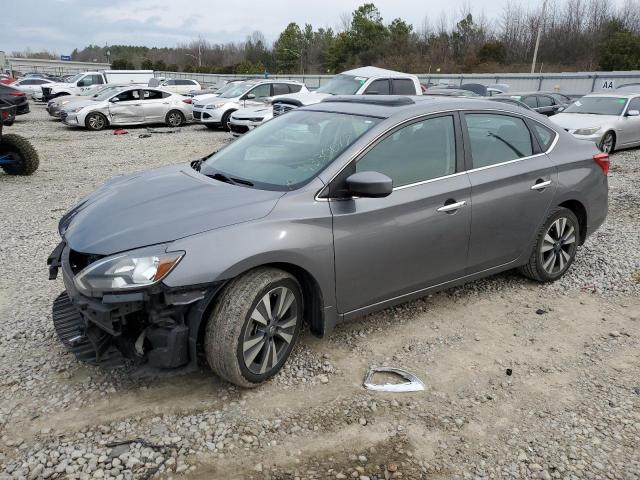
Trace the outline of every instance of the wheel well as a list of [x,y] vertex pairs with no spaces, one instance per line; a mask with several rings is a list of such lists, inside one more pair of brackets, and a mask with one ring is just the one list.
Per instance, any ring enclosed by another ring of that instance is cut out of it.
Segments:
[[580,235],[579,244],[582,245],[586,239],[587,221],[587,213],[585,208],[583,204],[576,200],[567,200],[558,206],[571,210],[575,214],[578,219],[580,230]]

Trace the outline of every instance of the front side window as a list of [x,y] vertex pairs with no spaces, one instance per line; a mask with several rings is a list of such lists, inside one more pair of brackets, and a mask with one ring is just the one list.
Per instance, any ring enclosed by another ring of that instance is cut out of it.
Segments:
[[367,77],[360,77],[342,74],[340,74],[335,76],[327,83],[316,90],[316,92],[334,95],[351,95],[356,94],[361,87],[365,84],[368,79]]
[[574,102],[565,109],[564,113],[590,114],[599,115],[621,115],[627,102],[627,98],[610,97],[606,96],[592,96],[594,97],[585,96]]
[[367,88],[363,94],[370,95],[390,95],[389,85],[389,81],[386,79],[380,79],[372,82]]
[[303,111],[295,110],[286,114],[275,118],[230,144],[207,159],[200,170],[202,174],[220,179],[222,175],[231,181],[261,189],[284,191],[293,190],[303,185],[315,177],[363,134],[381,120],[375,118],[327,112]]
[[538,96],[538,106],[541,107],[549,107],[553,105],[554,103],[551,97],[543,96]]
[[255,95],[255,98],[258,99],[267,97],[271,96],[271,84],[263,84],[256,87],[248,93]]
[[386,175],[393,180],[393,186],[397,187],[432,179],[455,173],[456,157],[455,131],[453,117],[448,115],[440,117],[432,118],[411,124],[396,131],[377,144],[356,163],[356,171],[375,171]]
[[497,114],[481,113],[470,113],[465,115],[472,156],[473,168],[479,168],[533,155],[533,147],[530,132],[524,121],[518,117]]
[[118,95],[113,98],[118,98],[118,102],[140,100],[140,91],[138,90],[131,90],[123,92],[122,92],[118,94]]
[[533,108],[537,108],[538,106],[537,100],[535,96],[527,96],[522,99],[523,103],[524,103],[530,107]]

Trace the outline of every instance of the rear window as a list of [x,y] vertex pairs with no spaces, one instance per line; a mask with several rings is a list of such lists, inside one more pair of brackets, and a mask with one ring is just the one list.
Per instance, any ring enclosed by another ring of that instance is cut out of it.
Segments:
[[482,113],[465,114],[465,117],[472,154],[473,168],[479,168],[517,159],[533,155],[533,147],[530,132],[524,121],[517,117],[506,115]]

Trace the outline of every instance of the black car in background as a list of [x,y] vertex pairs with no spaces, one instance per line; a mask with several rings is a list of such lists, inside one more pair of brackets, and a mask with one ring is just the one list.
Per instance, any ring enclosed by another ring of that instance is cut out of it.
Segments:
[[508,93],[494,96],[497,98],[503,97],[517,100],[527,105],[532,109],[539,113],[547,116],[551,116],[564,110],[572,101],[570,98],[562,94],[555,92],[530,92],[520,93],[510,92]]
[[30,112],[29,102],[25,93],[13,87],[4,84],[0,84],[0,99],[4,100],[11,105],[16,106],[16,115],[26,114]]

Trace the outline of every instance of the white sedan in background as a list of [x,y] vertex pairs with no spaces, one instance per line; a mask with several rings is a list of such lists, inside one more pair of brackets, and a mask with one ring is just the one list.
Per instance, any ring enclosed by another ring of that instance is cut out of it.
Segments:
[[43,97],[42,86],[43,85],[56,82],[51,80],[42,78],[25,77],[11,84],[11,86],[18,89],[37,101],[42,101]]
[[614,91],[610,93],[597,93],[584,96],[570,104],[563,112],[550,117],[550,120],[566,130],[578,139],[595,142],[601,150],[607,153],[611,153],[615,150],[640,146],[640,93],[630,93]]
[[238,110],[231,115],[229,123],[228,123],[230,132],[235,138],[243,135],[251,130],[273,118],[273,108],[271,102],[266,102],[262,105],[249,107]]
[[180,95],[159,89],[151,88],[132,87],[116,91],[108,91],[89,100],[71,104],[61,112],[61,119],[66,125],[84,127],[91,130],[101,130],[109,126],[114,126],[163,123],[172,127],[177,127],[192,119],[192,112],[191,99]]

